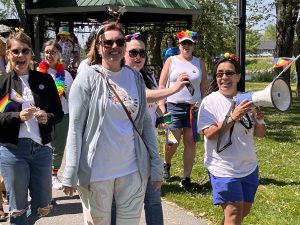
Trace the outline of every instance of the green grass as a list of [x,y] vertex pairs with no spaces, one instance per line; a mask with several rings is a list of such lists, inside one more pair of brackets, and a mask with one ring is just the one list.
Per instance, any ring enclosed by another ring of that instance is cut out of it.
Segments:
[[[267,125],[267,134],[265,138],[261,139],[256,138],[256,146],[259,163],[260,175],[260,183],[254,204],[251,213],[245,220],[243,224],[268,225],[296,225],[300,224],[300,154],[299,150],[300,144],[300,101],[293,97],[293,102],[290,110],[285,113],[280,113],[272,108],[263,108]],[[222,212],[220,206],[213,206],[211,188],[206,169],[203,166],[203,142],[197,143],[197,154],[192,175],[192,181],[195,187],[193,191],[189,193],[184,191],[179,188],[179,183],[183,173],[182,157],[183,149],[181,144],[173,158],[171,171],[172,177],[168,182],[164,182],[162,192],[164,198],[175,203],[191,212],[195,215],[211,221],[212,224],[219,224],[222,218]],[[262,83],[246,82],[246,90],[261,90],[269,84],[267,83]],[[164,141],[164,136],[160,136],[159,138],[160,150]],[[292,85],[293,95],[295,97],[295,85]]]

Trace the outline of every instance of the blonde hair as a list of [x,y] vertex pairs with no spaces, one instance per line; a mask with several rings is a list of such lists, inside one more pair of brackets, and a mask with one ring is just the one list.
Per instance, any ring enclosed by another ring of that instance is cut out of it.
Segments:
[[[25,44],[28,45],[29,48],[32,49],[31,38],[21,30],[17,31],[19,32],[11,33],[6,42],[6,59],[8,60],[6,68],[6,72],[9,73],[13,71],[13,67],[11,61],[8,56],[8,49],[9,51],[12,45],[12,40],[14,40]],[[29,69],[32,69],[32,65],[30,63]]]

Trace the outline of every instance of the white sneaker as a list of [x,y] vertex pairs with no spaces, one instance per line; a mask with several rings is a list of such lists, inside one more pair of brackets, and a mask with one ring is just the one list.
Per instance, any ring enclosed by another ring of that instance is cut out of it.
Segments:
[[62,188],[62,184],[60,180],[57,176],[52,176],[52,186],[54,189],[61,190]]

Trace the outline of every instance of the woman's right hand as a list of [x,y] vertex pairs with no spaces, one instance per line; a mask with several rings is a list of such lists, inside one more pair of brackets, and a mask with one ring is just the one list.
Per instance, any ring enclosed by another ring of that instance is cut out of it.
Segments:
[[73,187],[63,186],[62,189],[66,196],[67,195],[71,197],[73,196],[76,191],[76,188]]
[[20,120],[23,122],[27,121],[33,117],[35,112],[37,111],[37,108],[35,106],[31,106],[27,108],[22,110],[20,113]]
[[176,92],[180,91],[185,85],[189,83],[189,77],[187,73],[186,72],[182,72],[184,73],[181,73],[178,77],[174,86],[173,87],[175,91]]
[[239,119],[244,116],[247,112],[251,111],[253,107],[253,102],[251,101],[246,100],[248,99],[244,99],[238,106],[237,105],[231,115],[231,118],[235,121]]

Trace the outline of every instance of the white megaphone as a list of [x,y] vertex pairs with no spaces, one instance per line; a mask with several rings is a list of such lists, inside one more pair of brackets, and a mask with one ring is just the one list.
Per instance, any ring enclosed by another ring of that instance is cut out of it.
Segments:
[[292,96],[290,87],[283,78],[275,78],[265,89],[260,91],[254,92],[250,92],[238,94],[236,97],[236,105],[238,105],[242,100],[246,99],[253,102],[253,104],[257,106],[268,107],[273,107],[277,110],[283,112],[287,111],[290,107],[292,99]]

